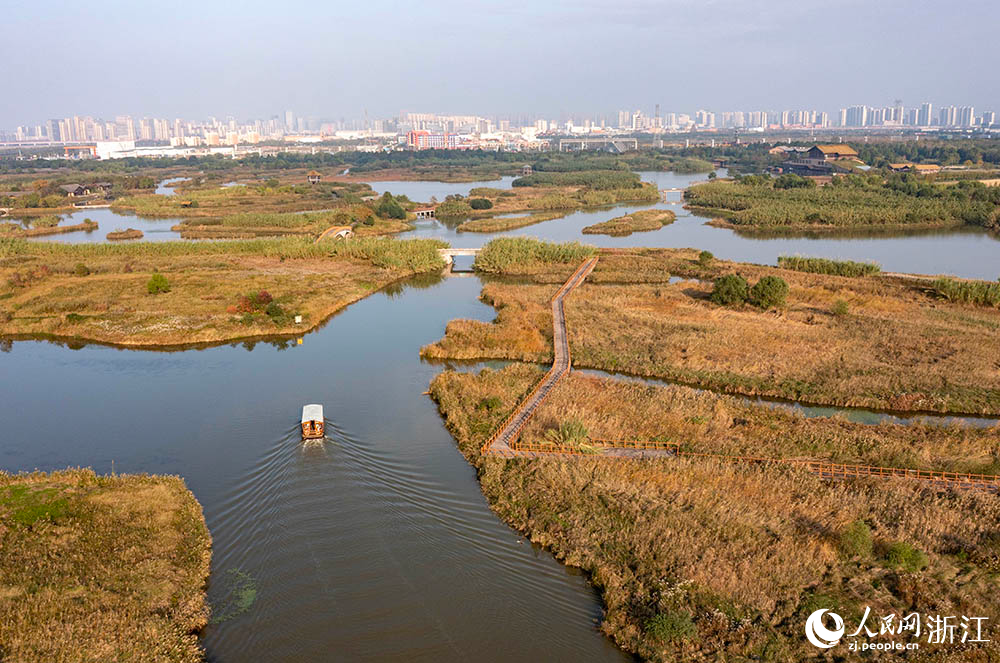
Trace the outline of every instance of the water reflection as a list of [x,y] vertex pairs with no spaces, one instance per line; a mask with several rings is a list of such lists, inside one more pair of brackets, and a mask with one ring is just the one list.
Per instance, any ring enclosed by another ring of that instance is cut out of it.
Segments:
[[[728,397],[736,399],[748,404],[758,405],[795,412],[809,418],[840,417],[850,422],[871,425],[886,423],[905,425],[921,424],[945,427],[957,425],[968,426],[972,428],[989,428],[1000,424],[1000,418],[980,416],[961,416],[936,413],[903,413],[855,407],[811,405],[792,400],[759,396],[746,396],[727,394]],[[575,372],[594,376],[655,386],[679,386],[699,392],[718,393],[711,390],[685,385],[665,379],[645,377],[596,369],[574,369]]]
[[[498,236],[529,236],[554,242],[581,241],[601,247],[618,248],[641,246],[704,249],[723,259],[775,266],[780,255],[799,255],[878,262],[885,271],[931,274],[949,274],[961,277],[994,280],[1000,271],[997,255],[1000,248],[1000,235],[965,226],[954,230],[929,230],[908,232],[896,235],[860,234],[767,237],[744,235],[731,230],[706,225],[710,218],[696,215],[678,205],[659,203],[574,211],[564,217],[509,231],[487,234],[455,231],[463,219],[429,219],[417,223],[415,230],[401,236],[443,239],[456,247],[477,248]],[[671,209],[677,214],[676,222],[656,230],[620,237],[581,234],[584,227],[639,210],[653,208]],[[672,173],[641,172],[642,180],[655,182],[660,189],[684,187],[705,179],[705,175],[680,175]]]

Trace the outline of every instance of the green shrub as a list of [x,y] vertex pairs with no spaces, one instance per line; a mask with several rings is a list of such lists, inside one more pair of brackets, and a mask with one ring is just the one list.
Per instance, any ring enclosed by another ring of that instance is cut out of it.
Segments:
[[868,275],[880,273],[880,266],[876,263],[864,263],[847,260],[840,261],[821,258],[812,258],[796,256],[779,256],[778,261],[778,267],[785,269],[803,272],[818,273],[851,277]]
[[753,287],[750,291],[749,296],[751,302],[757,306],[764,309],[779,308],[784,306],[789,289],[787,282],[779,277],[773,276],[764,276]]
[[74,274],[77,276],[83,277],[87,276],[91,273],[89,268],[85,264],[81,263],[77,263],[74,269]]
[[730,274],[721,277],[715,280],[713,291],[711,295],[711,301],[719,305],[728,306],[745,303],[749,296],[749,286],[746,280],[742,276],[734,274]]
[[170,291],[170,286],[168,281],[161,273],[153,273],[153,274],[147,283],[147,289],[150,294],[156,294],[165,293]]
[[699,265],[703,267],[707,267],[711,265],[711,264],[714,259],[714,255],[710,251],[704,250],[699,253],[698,261]]
[[477,409],[484,409],[491,412],[503,406],[503,403],[501,398],[497,396],[491,396],[482,399],[477,406]]
[[64,317],[68,323],[74,324],[82,322],[86,320],[86,316],[80,314],[74,313],[69,313]]
[[470,198],[467,202],[470,207],[474,210],[484,210],[493,208],[493,204],[490,200],[483,198]]
[[268,304],[264,310],[267,316],[273,319],[278,318],[283,318],[287,315],[284,309],[277,303],[272,301]]
[[585,425],[579,419],[573,418],[560,423],[558,429],[550,430],[546,431],[546,439],[550,442],[561,445],[577,445],[585,443],[588,438],[588,431]]
[[697,636],[697,628],[693,621],[690,613],[684,610],[660,612],[645,623],[645,632],[657,640],[665,643],[689,640]]
[[873,549],[873,540],[871,530],[864,520],[858,519],[848,525],[842,533],[839,540],[839,547],[842,553],[848,557],[858,557],[867,558],[871,556]]
[[911,572],[915,572],[923,569],[930,563],[925,553],[905,542],[896,542],[891,544],[886,548],[885,555],[885,561],[888,566],[895,568],[901,568],[906,571]]
[[846,316],[849,312],[849,306],[847,302],[843,299],[839,299],[834,302],[831,310],[834,315],[839,317]]

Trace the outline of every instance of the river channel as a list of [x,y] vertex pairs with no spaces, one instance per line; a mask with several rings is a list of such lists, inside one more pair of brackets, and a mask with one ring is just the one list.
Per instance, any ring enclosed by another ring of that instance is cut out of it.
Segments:
[[[255,599],[245,610],[207,628],[203,639],[211,661],[467,661],[628,661],[598,630],[601,602],[584,577],[563,566],[504,525],[488,508],[471,467],[462,457],[425,390],[442,366],[422,362],[419,347],[442,337],[447,321],[461,317],[491,321],[495,311],[479,301],[481,279],[424,275],[396,285],[352,305],[298,343],[243,343],[175,352],[156,352],[22,340],[0,346],[0,467],[9,471],[89,466],[98,471],[181,474],[203,505],[214,542],[209,598],[219,612],[226,612],[234,582],[255,590]],[[618,238],[579,235],[579,228],[635,208],[582,212],[514,232],[554,240],[577,239],[604,246],[697,246],[724,258],[770,263],[782,252],[878,260],[886,269],[997,278],[997,240],[978,232],[871,239],[754,240],[707,226],[675,205],[679,220],[659,231]],[[330,433],[328,441],[303,445],[295,429],[301,405],[310,402],[324,403]],[[458,232],[440,221],[421,222],[412,236],[445,238],[457,247],[477,246],[493,236]],[[703,177],[657,174],[662,189]],[[443,200],[445,188],[424,190]]]

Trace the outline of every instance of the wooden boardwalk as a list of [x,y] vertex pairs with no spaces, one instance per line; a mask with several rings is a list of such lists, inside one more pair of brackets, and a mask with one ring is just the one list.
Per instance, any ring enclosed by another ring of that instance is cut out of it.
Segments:
[[1000,491],[1000,476],[833,463],[824,461],[722,455],[682,450],[677,443],[625,440],[591,440],[587,452],[577,447],[519,441],[520,432],[560,379],[571,371],[571,355],[568,342],[564,308],[564,299],[586,279],[596,265],[598,258],[594,257],[584,262],[551,298],[553,325],[553,365],[513,412],[501,423],[482,447],[482,454],[508,458],[573,457],[626,458],[682,457],[711,459],[742,464],[783,464],[795,466],[830,480],[843,480],[853,478],[903,478],[924,481],[937,487],[972,488]]
[[564,310],[564,298],[583,282],[594,268],[598,259],[594,257],[584,262],[553,296],[551,300],[553,323],[554,360],[551,368],[542,379],[514,411],[498,428],[483,447],[483,453],[507,456],[538,456],[538,451],[517,448],[516,441],[521,430],[558,381],[570,370],[571,364],[570,352],[567,337]]

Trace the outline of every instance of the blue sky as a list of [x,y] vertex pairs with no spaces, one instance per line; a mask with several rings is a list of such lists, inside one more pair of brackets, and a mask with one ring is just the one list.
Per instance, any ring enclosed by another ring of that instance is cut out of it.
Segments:
[[358,117],[366,108],[374,118],[409,111],[492,114],[539,113],[555,118],[572,114],[610,114],[619,108],[688,112],[695,110],[813,108],[828,110],[855,103],[883,105],[900,98],[908,107],[926,101],[1000,110],[1000,87],[993,69],[1000,3],[986,0],[840,0],[836,2],[773,0],[661,0],[493,2],[426,0],[422,2],[259,0],[146,3],[106,1],[72,2],[8,0],[3,4],[0,65],[6,100],[0,107],[0,127],[77,114],[109,117],[119,113],[190,118],[209,116],[267,117],[290,108],[303,115],[325,118]]

